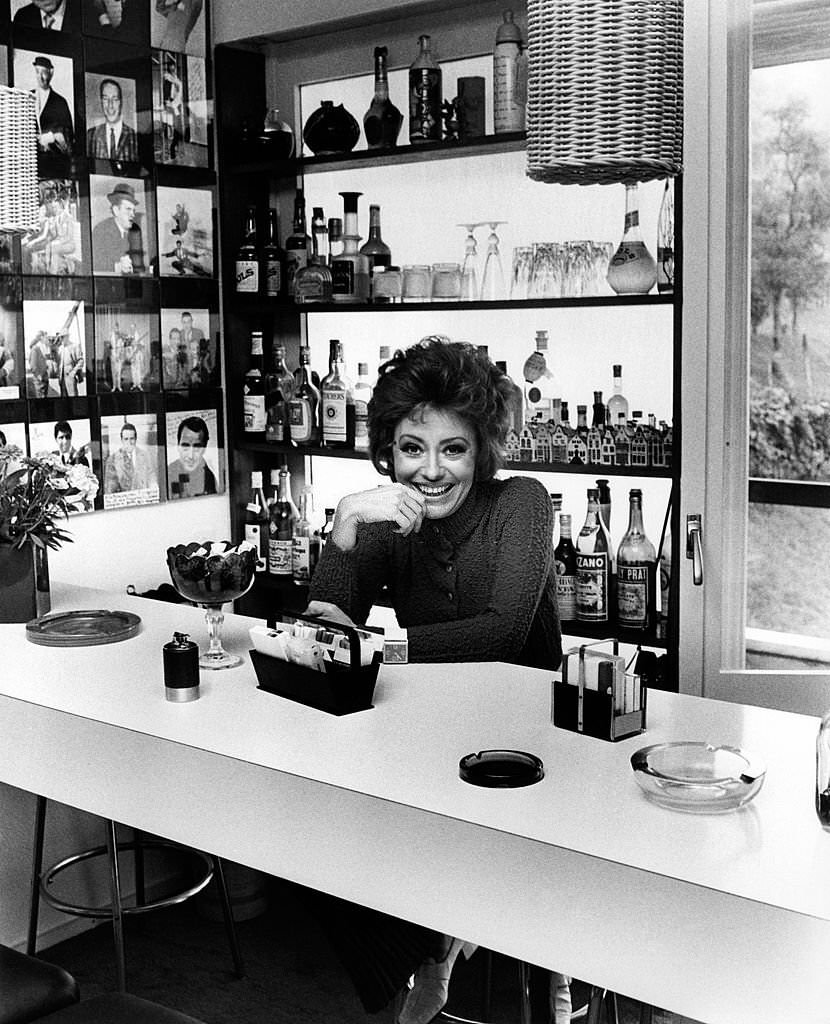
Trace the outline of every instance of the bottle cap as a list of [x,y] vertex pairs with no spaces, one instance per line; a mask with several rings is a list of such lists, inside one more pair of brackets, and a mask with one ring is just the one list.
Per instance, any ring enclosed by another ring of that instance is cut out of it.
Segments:
[[521,32],[518,26],[513,22],[513,10],[505,10],[503,13],[503,22],[499,27],[496,34],[496,43],[509,42],[516,42],[521,44]]

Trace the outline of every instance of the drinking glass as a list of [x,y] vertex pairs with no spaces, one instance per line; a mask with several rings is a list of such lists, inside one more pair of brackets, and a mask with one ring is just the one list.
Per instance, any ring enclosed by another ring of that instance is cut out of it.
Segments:
[[431,293],[433,301],[458,301],[461,296],[461,271],[459,263],[437,263],[432,265],[432,288]]
[[533,262],[530,289],[530,298],[559,298],[562,294],[562,282],[564,251],[563,246],[558,243],[535,243],[533,247]]
[[465,241],[465,253],[461,271],[461,291],[460,298],[464,301],[478,301],[480,295],[479,282],[479,258],[477,250],[477,243],[474,232],[484,222],[472,222],[456,225],[467,229],[467,235]]
[[513,248],[513,257],[510,294],[510,298],[515,300],[526,299],[530,297],[530,289],[533,266],[533,246],[522,246]]
[[431,297],[431,269],[429,265],[406,265],[403,269],[402,302],[429,302]]
[[497,301],[505,298],[506,292],[504,273],[501,261],[499,248],[500,240],[495,228],[508,222],[500,221],[488,221],[490,232],[481,290],[481,299],[485,301]]

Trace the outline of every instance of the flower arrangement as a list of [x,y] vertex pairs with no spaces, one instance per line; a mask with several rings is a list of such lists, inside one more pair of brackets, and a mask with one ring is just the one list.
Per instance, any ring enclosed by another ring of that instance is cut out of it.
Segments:
[[59,548],[61,544],[72,540],[72,536],[61,527],[60,521],[68,517],[69,507],[66,495],[72,485],[67,471],[77,467],[63,467],[51,457],[28,457],[15,445],[0,446],[0,544],[7,544],[19,549],[28,544],[36,548]]

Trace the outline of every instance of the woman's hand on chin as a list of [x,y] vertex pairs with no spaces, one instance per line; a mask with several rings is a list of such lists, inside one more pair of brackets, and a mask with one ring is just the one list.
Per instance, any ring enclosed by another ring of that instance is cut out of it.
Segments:
[[345,625],[352,626],[356,625],[350,617],[335,604],[323,601],[311,601],[305,610],[304,614],[326,619],[333,622]]
[[342,551],[350,551],[355,547],[357,539],[356,528],[359,523],[390,522],[395,523],[396,531],[403,536],[419,531],[425,514],[425,499],[419,490],[397,483],[392,483],[345,496],[338,504],[331,539]]

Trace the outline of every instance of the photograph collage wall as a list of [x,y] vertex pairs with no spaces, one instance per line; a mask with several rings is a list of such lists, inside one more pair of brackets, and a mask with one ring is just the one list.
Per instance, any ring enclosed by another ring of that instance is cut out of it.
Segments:
[[216,186],[213,153],[208,0],[0,0],[0,84],[32,92],[36,98],[39,222],[25,233],[0,233],[0,444],[14,444],[31,457],[51,453],[67,465],[76,496],[72,511],[109,509],[221,493],[225,486],[215,212]]

